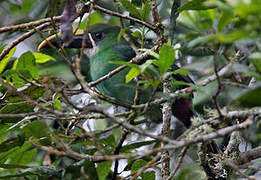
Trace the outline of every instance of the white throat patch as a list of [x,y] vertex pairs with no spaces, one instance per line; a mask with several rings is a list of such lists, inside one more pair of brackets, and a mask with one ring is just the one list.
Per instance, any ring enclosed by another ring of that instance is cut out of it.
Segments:
[[89,58],[90,60],[98,51],[98,47],[94,40],[93,39],[91,34],[89,33],[88,32],[88,36],[91,41],[92,45],[92,48],[85,48],[84,50],[84,54],[86,54]]

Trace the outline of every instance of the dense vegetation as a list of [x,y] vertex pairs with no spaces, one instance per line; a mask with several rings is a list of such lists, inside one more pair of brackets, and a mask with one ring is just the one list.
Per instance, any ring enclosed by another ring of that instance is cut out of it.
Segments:
[[[70,0],[0,0],[1,27],[0,34],[0,179],[132,179],[236,179],[241,177],[249,179],[260,178],[261,136],[261,25],[261,0],[173,0],[95,0],[91,1],[85,0],[78,1]],[[89,57],[82,53],[82,49],[52,48],[37,51],[38,45],[49,36],[61,31],[67,44],[77,28],[87,32],[90,26],[99,23],[119,25],[122,29],[117,37],[129,40],[137,55],[131,62],[117,62],[120,67],[118,71],[108,74],[108,78],[124,69],[129,69],[126,77],[126,86],[132,86],[127,83],[134,80],[148,88],[157,89],[160,93],[152,94],[150,101],[145,104],[135,103],[128,106],[98,92],[94,87],[105,79],[92,82],[89,76]],[[179,97],[188,97],[193,92],[193,106],[198,115],[192,119],[192,126],[188,129],[181,123],[171,116],[170,104]],[[163,116],[161,122],[149,121],[145,112],[154,105],[162,105]],[[181,81],[171,82],[172,74],[192,77],[195,84]],[[210,153],[207,146],[214,139],[220,149],[218,153]],[[153,65],[160,70],[157,76],[148,76],[147,73]],[[186,88],[175,91],[169,89],[169,83]],[[173,62],[182,68],[177,70],[171,69]],[[144,61],[144,57],[150,55],[154,60]],[[133,43],[131,39],[137,41],[140,45]]]

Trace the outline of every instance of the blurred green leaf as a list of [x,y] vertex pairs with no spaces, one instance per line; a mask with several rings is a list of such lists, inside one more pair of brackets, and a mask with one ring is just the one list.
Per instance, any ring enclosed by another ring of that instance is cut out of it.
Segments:
[[107,136],[109,137],[103,138],[101,139],[100,142],[111,147],[115,148],[116,146],[115,138],[114,135],[110,134],[112,135]]
[[24,69],[29,71],[32,76],[32,77],[37,79],[39,77],[39,73],[38,68],[36,65],[36,63],[35,58],[32,52],[28,51],[26,52],[19,57],[17,65],[15,69],[18,70],[24,70]]
[[7,151],[13,148],[18,146],[22,146],[23,145],[25,140],[24,136],[17,135],[19,136],[12,138],[11,138],[7,140],[6,140],[0,144],[0,153]]
[[234,17],[234,15],[232,11],[231,10],[229,11],[223,11],[220,18],[218,22],[218,30],[221,31],[225,28],[224,27],[230,23]]
[[138,18],[141,18],[142,17],[139,11],[136,7],[136,6],[131,3],[127,0],[119,0],[124,8],[125,9],[129,12],[134,16]]
[[[90,16],[90,20],[89,25],[97,24],[98,23],[102,23],[103,21],[102,15],[100,13],[96,12],[92,13]],[[86,25],[87,21],[88,18],[85,18],[82,22],[80,26],[80,29],[84,30],[86,29]],[[74,25],[76,26],[75,28],[78,26]]]
[[62,110],[62,105],[60,100],[59,99],[61,96],[61,94],[57,93],[55,93],[53,97],[53,101],[54,107],[55,108],[59,110]]
[[179,8],[179,10],[180,12],[186,10],[201,10],[212,9],[216,7],[215,5],[207,5],[203,3],[207,1],[208,0],[193,0],[191,1],[190,1],[185,4]]
[[180,74],[185,76],[189,75],[189,71],[187,69],[181,68],[176,70],[172,73],[175,74]]
[[131,68],[127,75],[126,76],[126,83],[128,83],[134,78],[141,74],[141,72],[139,68]]
[[4,45],[0,46],[0,53],[2,53],[2,51],[3,51],[7,44],[2,44]]
[[40,53],[33,53],[33,54],[35,58],[35,62],[38,63],[45,63],[51,60],[55,61],[56,60],[52,57],[48,55]]
[[[22,90],[19,91],[21,92],[25,95],[26,95],[32,99],[37,99],[41,96],[42,96],[45,91],[46,90],[42,87],[40,87],[33,85],[29,85],[31,86],[27,86]],[[24,101],[24,99],[15,93],[10,91],[9,91],[3,96],[2,97],[2,98],[0,102],[5,103],[13,103],[17,102]]]
[[216,36],[218,40],[222,43],[231,43],[237,40],[239,40],[243,38],[248,36],[250,34],[244,31],[233,31],[235,32],[227,33],[217,33],[217,36]]
[[261,72],[261,52],[255,52],[251,54],[248,58],[252,60],[250,61],[255,67],[260,74]]
[[[15,53],[16,47],[15,47],[13,48],[12,48],[8,54],[1,60],[0,65],[0,72],[1,74],[4,70],[6,66],[10,59],[13,55]],[[4,46],[1,46],[2,49],[5,45],[2,45]]]
[[[33,106],[26,102],[19,102],[17,103],[10,103],[4,106],[0,109],[0,114],[14,114],[23,113],[32,112],[32,111],[34,107],[35,106]],[[0,123],[15,123],[22,119],[23,118],[1,118],[0,121]]]
[[45,123],[41,120],[38,120],[34,121],[25,125],[24,127],[23,125],[22,131],[25,135],[26,138],[33,137],[39,138],[44,137],[48,135],[47,132],[48,131]]
[[130,29],[130,27],[124,27],[126,28],[122,28],[119,33],[118,36],[117,40],[118,39],[119,42],[120,40],[125,33],[126,31]]
[[141,168],[147,164],[147,161],[146,161],[142,159],[139,159],[137,160],[132,164],[131,169],[131,173],[133,173],[137,171],[137,170]]
[[107,162],[102,162],[98,164],[97,168],[97,172],[98,174],[99,180],[105,180],[108,175],[110,172],[111,167],[112,165],[112,161],[105,161]]
[[12,12],[19,13],[25,13],[29,11],[30,11],[30,10],[32,7],[33,3],[35,3],[35,0],[25,0],[21,1],[22,3],[20,7],[16,5],[11,5],[10,3],[10,8]]
[[142,35],[140,31],[138,30],[137,30],[133,32],[132,35],[133,36],[137,38],[140,38]]
[[142,178],[142,180],[151,180],[155,179],[156,175],[155,177],[155,171],[147,171],[140,174],[140,175]]
[[237,99],[237,103],[238,101],[240,105],[244,107],[248,107],[261,106],[261,95],[260,97],[261,91],[261,85],[260,83],[255,86],[248,89],[241,93]]
[[146,21],[149,15],[150,11],[150,0],[146,0],[145,4],[142,4],[142,15],[141,16],[143,21]]
[[23,145],[18,149],[17,150],[15,153],[10,154],[9,159],[10,157],[10,164],[16,164],[25,165],[33,161],[35,157],[37,151],[34,147],[33,149],[31,143],[27,142],[29,141],[25,141]]
[[200,36],[197,38],[193,40],[188,43],[188,47],[191,47],[189,48],[193,47],[197,46],[197,45],[202,43],[206,43],[215,39],[215,35],[211,34],[213,35]]
[[154,64],[159,67],[160,74],[163,75],[166,71],[167,73],[167,71],[174,62],[175,60],[175,52],[172,47],[173,46],[170,46],[166,44],[164,44],[160,50],[159,55],[159,59],[154,61]]
[[87,160],[85,158],[84,163],[85,164],[83,164],[85,172],[90,179],[94,180],[98,180],[99,178],[98,179],[97,168],[95,167],[95,163]]

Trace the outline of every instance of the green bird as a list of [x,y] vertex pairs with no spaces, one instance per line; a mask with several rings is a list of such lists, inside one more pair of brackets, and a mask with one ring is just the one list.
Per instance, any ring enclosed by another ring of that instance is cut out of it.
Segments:
[[[95,81],[120,66],[119,64],[113,62],[125,61],[129,61],[136,56],[135,52],[127,41],[123,37],[118,41],[118,36],[120,31],[120,27],[107,24],[97,24],[89,27],[88,35],[85,44],[85,52],[90,58],[90,72],[91,80]],[[126,68],[118,73],[114,75],[110,78],[100,83],[96,86],[99,91],[104,94],[108,96],[112,97],[121,102],[127,104],[133,104],[137,86],[136,82],[132,81],[126,86],[125,78],[130,69]],[[193,114],[191,99],[183,98],[178,98],[172,105],[172,112],[175,117],[184,124],[185,128],[189,128],[191,124],[191,118]],[[72,42],[64,48],[81,48],[82,45],[83,35],[82,33],[74,35]],[[152,92],[152,88],[148,88],[141,91],[139,97],[139,103],[144,103],[148,101],[150,97]],[[183,81],[193,83],[193,81],[187,76],[178,75],[173,75],[173,79],[179,81]],[[47,39],[49,41],[55,46],[58,47],[56,36],[52,36]],[[47,41],[44,41],[39,45],[38,50],[49,47]],[[187,86],[174,86],[172,91],[179,89],[185,88]],[[176,65],[172,64],[174,69],[179,69]],[[63,43],[61,39],[59,40]]]

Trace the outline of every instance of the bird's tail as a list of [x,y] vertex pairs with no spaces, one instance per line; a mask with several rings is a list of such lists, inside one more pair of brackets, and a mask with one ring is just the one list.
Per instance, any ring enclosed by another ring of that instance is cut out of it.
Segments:
[[[176,99],[174,103],[172,105],[172,112],[175,117],[181,122],[183,123],[186,128],[190,128],[191,124],[191,119],[195,114],[193,111],[192,107],[191,102],[189,99],[183,98],[178,98],[180,99]],[[220,152],[220,150],[217,144],[213,141],[212,141],[207,144],[207,152],[216,154]]]

